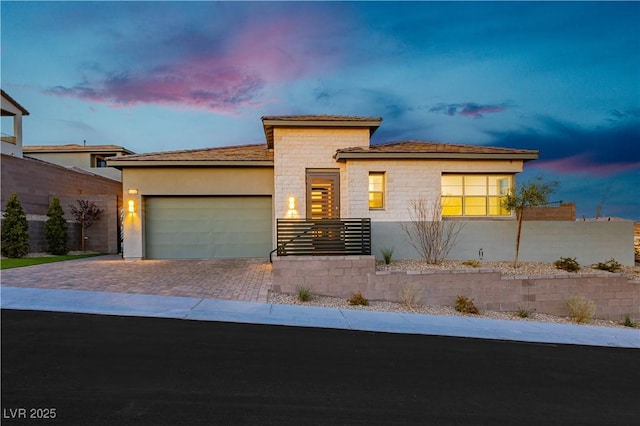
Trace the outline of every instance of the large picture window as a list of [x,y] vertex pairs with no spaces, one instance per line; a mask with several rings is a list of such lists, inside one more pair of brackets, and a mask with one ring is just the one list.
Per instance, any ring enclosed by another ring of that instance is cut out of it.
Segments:
[[453,174],[443,174],[441,179],[442,211],[442,216],[510,216],[510,211],[502,207],[502,201],[512,187],[513,175],[489,175],[471,174],[467,175]]

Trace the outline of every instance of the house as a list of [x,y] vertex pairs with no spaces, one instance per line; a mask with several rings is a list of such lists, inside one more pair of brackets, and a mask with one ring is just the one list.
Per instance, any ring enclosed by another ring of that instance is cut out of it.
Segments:
[[24,155],[28,157],[67,167],[90,172],[94,174],[109,178],[114,180],[121,181],[121,171],[112,167],[107,167],[107,159],[124,155],[130,155],[135,153],[121,146],[113,145],[92,145],[66,144],[64,145],[29,145],[23,146]]
[[[72,217],[69,205],[81,200],[91,201],[104,211],[101,219],[91,228],[86,245],[86,250],[109,253],[118,253],[120,249],[120,210],[122,206],[122,182],[78,168],[70,168],[22,155],[28,148],[23,146],[22,129],[22,117],[28,115],[28,111],[2,90],[2,143],[0,191],[2,210],[12,194],[16,193],[26,214],[29,226],[30,252],[46,252],[47,246],[44,229],[49,204],[54,196],[59,198],[69,225],[69,234],[68,247],[72,250],[78,250],[81,245],[80,229],[78,224],[71,221]],[[121,153],[131,153],[125,150]]]
[[[353,218],[370,220],[374,237],[373,254],[384,244],[402,245],[403,236],[399,232],[398,224],[410,220],[409,207],[411,200],[423,199],[428,207],[442,203],[441,217],[454,220],[514,222],[512,213],[501,208],[501,199],[514,184],[516,174],[522,171],[525,162],[538,158],[538,151],[416,141],[407,141],[370,145],[370,138],[383,122],[380,117],[314,116],[264,116],[262,120],[266,143],[261,144],[122,156],[107,160],[108,164],[123,171],[123,195],[127,212],[124,219],[124,255],[126,259],[161,258],[265,257],[278,246],[277,219],[312,220]],[[303,233],[323,236],[344,235],[344,228],[333,230],[327,228]],[[399,249],[401,256],[411,257],[416,255]]]
[[28,111],[16,101],[7,94],[4,90],[0,89],[1,95],[1,115],[2,119],[1,128],[1,153],[6,155],[15,156],[21,158],[23,154],[22,127],[22,117],[29,115]]

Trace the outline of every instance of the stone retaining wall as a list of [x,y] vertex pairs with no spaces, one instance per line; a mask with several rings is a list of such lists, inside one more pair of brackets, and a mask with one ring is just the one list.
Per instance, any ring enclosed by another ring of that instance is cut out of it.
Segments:
[[482,269],[471,269],[464,271],[388,271],[376,272],[374,256],[289,256],[273,258],[273,291],[294,294],[301,285],[307,287],[316,294],[343,298],[347,298],[357,291],[361,291],[364,296],[371,300],[400,301],[399,293],[403,286],[411,284],[419,287],[422,291],[422,303],[428,305],[442,305],[453,306],[458,295],[473,297],[477,308],[498,311],[516,311],[521,308],[558,316],[569,316],[565,303],[568,298],[574,295],[580,295],[595,301],[597,307],[595,317],[600,319],[621,320],[628,314],[636,320],[640,319],[640,282],[632,281],[621,275],[604,276],[595,274],[567,274],[558,276],[504,277],[498,270]]

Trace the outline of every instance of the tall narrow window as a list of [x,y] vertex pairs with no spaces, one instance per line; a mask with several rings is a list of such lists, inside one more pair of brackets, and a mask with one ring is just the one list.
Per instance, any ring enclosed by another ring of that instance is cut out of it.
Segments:
[[383,209],[384,207],[385,176],[384,172],[369,172],[369,209]]

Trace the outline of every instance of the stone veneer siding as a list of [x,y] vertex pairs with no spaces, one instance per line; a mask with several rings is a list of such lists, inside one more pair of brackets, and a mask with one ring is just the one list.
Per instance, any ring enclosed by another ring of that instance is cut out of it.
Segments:
[[370,300],[399,301],[399,292],[403,285],[415,283],[423,289],[422,304],[454,306],[458,294],[474,298],[475,303],[481,310],[514,311],[523,308],[553,315],[568,316],[565,300],[574,295],[580,295],[595,301],[597,307],[595,317],[610,320],[622,320],[628,314],[635,319],[640,319],[640,282],[632,281],[621,275],[603,276],[595,274],[567,274],[559,276],[527,276],[503,277],[499,271],[487,269],[470,269],[466,271],[426,271],[402,272],[376,271],[374,256],[289,256],[273,258],[273,291],[294,294],[300,286],[308,287],[314,294],[346,298],[359,291]]

